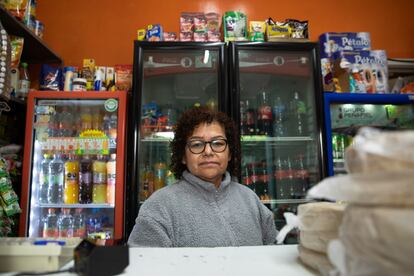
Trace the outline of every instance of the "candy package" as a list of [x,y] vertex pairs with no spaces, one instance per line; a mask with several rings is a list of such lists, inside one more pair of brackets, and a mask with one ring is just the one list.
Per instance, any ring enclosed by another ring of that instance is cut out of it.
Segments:
[[230,11],[224,13],[223,18],[224,39],[227,43],[227,41],[247,41],[247,16],[243,13],[234,11]]
[[62,71],[60,67],[56,67],[45,64],[42,64],[41,71],[40,87],[39,85],[40,90],[58,91],[62,90],[63,86],[63,82]]
[[119,90],[128,91],[131,89],[132,85],[132,65],[115,65],[115,85],[118,91]]

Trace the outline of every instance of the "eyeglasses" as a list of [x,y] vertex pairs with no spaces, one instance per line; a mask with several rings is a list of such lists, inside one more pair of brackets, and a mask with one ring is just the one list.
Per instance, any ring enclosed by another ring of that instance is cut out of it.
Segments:
[[208,142],[207,141],[199,140],[192,140],[188,142],[187,141],[187,146],[192,153],[195,154],[199,154],[205,151],[206,145],[206,144],[210,144],[210,148],[211,148],[213,152],[219,153],[224,152],[227,146],[227,140],[222,138],[218,139],[215,139]]

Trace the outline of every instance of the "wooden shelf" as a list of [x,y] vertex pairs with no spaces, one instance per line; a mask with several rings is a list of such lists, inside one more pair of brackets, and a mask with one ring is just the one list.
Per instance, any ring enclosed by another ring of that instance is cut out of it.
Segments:
[[37,36],[28,28],[24,24],[18,20],[6,10],[2,7],[0,7],[0,19],[1,23],[6,30],[9,35],[13,35],[25,38],[24,39],[24,45],[21,60],[25,62],[32,63],[53,63],[62,64],[63,62],[61,58],[55,53]]

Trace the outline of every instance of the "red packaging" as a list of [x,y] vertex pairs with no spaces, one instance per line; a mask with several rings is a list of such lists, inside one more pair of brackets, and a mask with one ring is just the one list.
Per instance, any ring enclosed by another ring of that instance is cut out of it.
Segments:
[[128,91],[131,89],[132,85],[132,75],[133,69],[132,65],[116,65],[114,66],[115,70],[115,83],[117,90],[121,90]]

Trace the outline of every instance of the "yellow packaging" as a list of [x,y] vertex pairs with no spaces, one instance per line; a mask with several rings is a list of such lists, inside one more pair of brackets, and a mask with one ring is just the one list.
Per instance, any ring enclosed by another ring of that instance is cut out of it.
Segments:
[[108,92],[109,91],[115,91],[115,83],[114,78],[115,74],[114,67],[106,67],[106,71],[105,86]]
[[87,82],[86,86],[87,90],[93,90],[94,84],[93,86],[94,80],[95,64],[95,60],[93,59],[83,59],[82,75],[87,81]]
[[137,40],[140,41],[144,41],[146,36],[146,30],[144,29],[138,29],[137,32]]
[[65,183],[64,194],[64,203],[67,204],[72,204],[79,203],[79,184],[78,180],[79,172],[79,162],[72,157],[67,161],[66,161],[64,165],[65,171]]
[[267,37],[268,41],[272,41],[274,39],[286,38],[290,38],[292,31],[290,27],[288,26],[280,26],[276,24],[267,24]]

